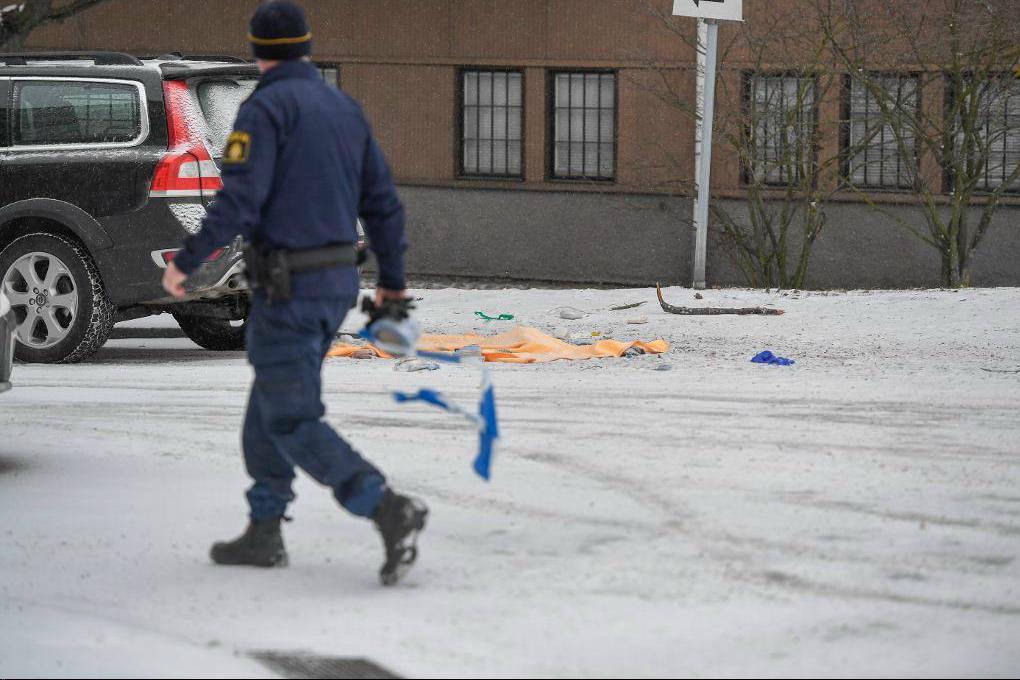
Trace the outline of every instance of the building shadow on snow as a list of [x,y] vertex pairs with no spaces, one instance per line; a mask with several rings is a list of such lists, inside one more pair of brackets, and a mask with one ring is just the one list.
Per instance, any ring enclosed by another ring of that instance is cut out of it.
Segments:
[[186,337],[184,333],[180,329],[174,328],[142,328],[125,327],[113,329],[110,339],[116,340],[131,339],[177,339]]
[[245,353],[241,351],[215,351],[202,349],[197,347],[180,349],[176,348],[142,347],[105,347],[87,361],[90,365],[137,364],[163,364],[238,361],[245,361]]

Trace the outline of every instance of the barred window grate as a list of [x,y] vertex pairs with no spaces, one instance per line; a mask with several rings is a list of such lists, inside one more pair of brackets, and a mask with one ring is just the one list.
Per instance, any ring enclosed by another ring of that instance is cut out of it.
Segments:
[[557,73],[554,78],[553,163],[553,177],[560,178],[611,180],[615,178],[616,153],[616,73]]
[[[911,188],[916,170],[916,141],[907,119],[916,118],[919,104],[917,77],[911,76],[869,74],[867,78],[885,93],[880,100],[863,82],[855,78],[851,80],[849,102],[849,146],[853,152],[849,160],[848,177],[857,187],[888,188]],[[883,112],[883,100],[894,116],[899,114],[907,118],[890,122]]]
[[476,71],[467,71],[462,74],[463,95],[462,104],[462,175],[517,177],[522,176],[523,137],[522,74],[518,72]]
[[[982,143],[988,146],[988,161],[978,186],[982,189],[991,191],[1000,188],[1016,170],[1020,162],[1020,81],[1011,80],[1000,84],[1001,80],[991,84],[986,94],[986,100],[982,106],[980,134]],[[1005,190],[1011,192],[1020,192],[1020,178],[1012,182]]]
[[812,141],[815,130],[815,97],[816,87],[814,78],[789,75],[773,75],[751,74],[749,82],[748,93],[753,152],[751,166],[745,170],[758,182],[774,185],[784,185],[800,180],[814,162]]

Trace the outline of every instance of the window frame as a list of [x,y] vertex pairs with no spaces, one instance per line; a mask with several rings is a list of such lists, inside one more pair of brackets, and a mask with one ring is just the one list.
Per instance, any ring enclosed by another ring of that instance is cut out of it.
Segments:
[[[525,180],[527,153],[526,142],[527,134],[526,119],[527,115],[526,96],[526,75],[524,67],[506,66],[463,66],[455,69],[456,84],[455,91],[456,103],[455,176],[462,180],[478,180],[521,181]],[[520,172],[516,174],[472,172],[466,170],[464,161],[465,145],[465,132],[464,117],[466,105],[465,98],[465,75],[470,73],[515,74],[520,76],[521,83],[520,124]]]
[[[339,62],[323,61],[313,61],[312,64],[316,67],[323,82],[326,82],[339,89],[341,88],[342,74],[341,64]],[[323,69],[331,69],[335,70],[336,74],[335,82],[329,83],[324,76]]]
[[[854,185],[851,176],[852,170],[851,165],[854,159],[851,149],[852,128],[854,121],[852,117],[852,92],[854,77],[848,73],[843,75],[844,81],[842,101],[843,122],[840,142],[841,172],[843,180],[859,188],[875,192],[894,193],[912,192],[914,187],[910,183],[908,176],[906,183],[898,183],[894,185],[868,184]],[[899,72],[877,71],[868,71],[872,77],[910,79],[915,82],[915,93],[917,117],[923,116],[923,83],[920,72],[912,71]],[[920,172],[920,156],[918,139],[914,139],[914,161]],[[897,163],[902,163],[904,159],[900,158]],[[898,168],[898,180],[901,174]]]
[[[957,95],[952,79],[948,73],[943,73],[945,94],[944,103],[947,110],[952,106]],[[975,188],[975,193],[982,195],[988,195],[1000,191],[998,187],[987,184],[989,174],[987,165],[983,173],[984,181]],[[1005,82],[1013,81],[1018,91],[1009,95],[1020,100],[1020,72],[1015,74],[1004,71],[998,74]],[[952,168],[946,166],[943,170],[944,191],[948,192],[952,190],[954,179]],[[1020,180],[1015,186],[1002,189],[1002,194],[1011,197],[1017,197],[1020,193]],[[1008,164],[1004,164],[1002,181],[1005,182]],[[1020,127],[1013,130],[1013,134],[1020,138]],[[972,73],[966,77],[973,77]]]
[[0,77],[0,150],[7,151],[9,148],[10,138],[9,131],[11,114],[10,109],[12,102],[12,98],[10,84],[7,79]]
[[[614,184],[619,181],[619,155],[620,105],[619,70],[610,68],[604,69],[566,69],[549,69],[547,78],[546,135],[547,140],[546,158],[547,164],[545,181],[561,183],[579,183]],[[610,177],[594,177],[583,175],[559,175],[556,171],[556,115],[557,111],[556,100],[556,77],[560,75],[573,75],[576,74],[585,74],[613,75],[613,130],[612,134],[613,156],[612,172]]]
[[[756,77],[763,78],[794,78],[798,80],[811,80],[813,88],[810,109],[812,118],[809,136],[810,160],[814,173],[812,188],[817,188],[818,176],[818,149],[819,120],[821,101],[819,90],[819,78],[818,74],[789,71],[764,71],[744,70],[743,75],[743,98],[742,103],[744,115],[749,117],[751,100],[754,95],[753,87]],[[752,168],[746,163],[742,163],[741,172],[741,181],[744,187],[751,186],[754,181],[752,174]],[[766,178],[759,184],[769,188],[790,186],[791,182],[799,182],[800,178],[783,182],[771,182]],[[757,162],[757,149],[751,149],[754,154]],[[753,121],[747,120],[747,125],[754,125]],[[745,125],[745,132],[751,137]]]
[[14,99],[15,83],[21,81],[38,82],[42,81],[50,82],[86,83],[128,85],[135,89],[138,99],[140,129],[138,135],[129,142],[91,142],[52,144],[21,144],[4,147],[4,151],[17,152],[36,152],[90,149],[126,149],[138,147],[146,142],[151,131],[145,86],[141,81],[109,78],[95,78],[40,76],[1,76],[0,80],[8,82],[8,94],[7,105],[8,109],[7,122],[9,141],[13,142],[13,123],[16,110]]

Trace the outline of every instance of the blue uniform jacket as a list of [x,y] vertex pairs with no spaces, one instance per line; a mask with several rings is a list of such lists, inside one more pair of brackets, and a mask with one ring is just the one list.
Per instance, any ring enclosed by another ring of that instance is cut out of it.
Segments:
[[[253,94],[242,104],[223,159],[223,188],[209,208],[200,232],[189,238],[174,260],[180,270],[189,275],[217,248],[226,245],[239,234],[248,242],[262,243],[271,248],[301,249],[357,241],[356,218],[361,215],[370,247],[377,258],[379,287],[399,291],[405,287],[403,254],[406,249],[404,210],[398,198],[389,168],[359,105],[343,92],[325,83],[314,66],[306,61],[283,62],[265,73]],[[352,266],[294,274],[292,296],[308,299],[356,295],[358,287],[357,271]]]

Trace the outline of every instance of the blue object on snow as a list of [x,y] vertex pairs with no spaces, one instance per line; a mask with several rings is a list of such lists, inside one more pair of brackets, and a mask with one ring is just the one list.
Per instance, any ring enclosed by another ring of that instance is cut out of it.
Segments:
[[754,356],[750,362],[757,363],[775,365],[786,366],[793,365],[796,361],[786,358],[777,356],[767,349]]

